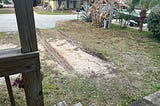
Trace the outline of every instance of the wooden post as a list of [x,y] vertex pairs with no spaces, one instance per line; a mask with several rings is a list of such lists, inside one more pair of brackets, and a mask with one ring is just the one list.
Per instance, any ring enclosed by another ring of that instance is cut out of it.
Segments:
[[11,106],[15,106],[14,96],[13,95],[12,86],[11,85],[9,76],[5,76],[6,86],[7,84],[7,89],[9,94],[11,105]]
[[[37,44],[36,32],[35,28],[35,24],[33,10],[33,0],[14,0],[15,11],[17,19],[18,26],[20,39],[22,49],[22,53],[32,52],[34,51],[38,51]],[[22,75],[24,83],[24,88],[26,96],[27,101],[27,105],[30,106],[44,106],[43,98],[42,85],[42,81],[40,75],[40,65],[38,65],[36,70],[30,72],[24,73],[22,73]]]

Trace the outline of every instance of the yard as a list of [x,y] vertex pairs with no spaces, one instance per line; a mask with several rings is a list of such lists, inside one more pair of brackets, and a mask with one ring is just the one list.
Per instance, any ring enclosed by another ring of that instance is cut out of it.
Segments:
[[[55,40],[68,39],[78,46],[81,46],[84,50],[93,51],[92,55],[97,54],[106,58],[109,62],[113,63],[116,68],[109,73],[114,75],[114,77],[108,79],[101,77],[94,76],[90,77],[84,77],[84,75],[75,73],[69,72],[64,69],[54,61],[52,60],[39,41],[39,46],[40,54],[43,76],[43,85],[45,105],[47,106],[51,106],[59,102],[64,101],[70,106],[76,103],[81,102],[85,106],[92,104],[96,104],[98,106],[112,106],[119,105],[126,106],[130,104],[135,101],[139,100],[143,97],[147,95],[156,91],[160,90],[160,60],[160,40],[152,37],[152,34],[149,32],[140,32],[137,30],[129,28],[125,29],[121,29],[118,25],[113,25],[113,28],[109,30],[108,29],[98,28],[92,27],[90,23],[86,23],[79,20],[73,21],[62,21],[58,22],[56,28],[47,30],[40,30],[44,38],[52,40],[53,43]],[[8,41],[12,45],[18,45],[18,37],[16,33],[0,33],[0,44],[3,45],[8,43]],[[20,106],[25,105],[25,99],[24,94],[22,89],[13,88],[16,101],[17,105]],[[0,97],[0,105],[9,106],[9,100],[6,89],[5,84],[2,84],[1,88]],[[66,35],[58,34],[57,31],[60,31]]]
[[60,10],[54,10],[53,12],[50,10],[51,11],[42,9],[42,7],[35,7],[34,10],[36,13],[46,15],[65,15],[76,14],[74,13],[70,10],[62,10],[64,11]]
[[[116,77],[111,80],[105,84],[106,88],[106,90],[102,93],[107,93],[100,96],[105,95],[103,102],[106,100],[107,101],[112,101],[110,102],[106,102],[110,105],[111,104],[125,104],[127,105],[134,101],[139,99],[144,96],[160,89],[160,76],[159,78],[160,70],[160,61],[159,63],[160,57],[160,48],[159,43],[160,43],[159,39],[153,38],[152,34],[149,32],[143,31],[145,32],[140,32],[137,30],[129,28],[125,29],[120,29],[118,25],[113,25],[113,28],[110,30],[100,29],[92,27],[89,23],[86,23],[82,21],[69,21],[67,22],[61,22],[57,24],[57,29],[62,31],[69,37],[79,42],[85,47],[102,54],[110,59],[118,68],[119,69],[115,71],[112,73],[116,73]],[[103,83],[106,81],[102,82]],[[111,99],[106,99],[109,98]]]
[[15,12],[14,9],[15,8],[0,8],[0,14],[10,14]]

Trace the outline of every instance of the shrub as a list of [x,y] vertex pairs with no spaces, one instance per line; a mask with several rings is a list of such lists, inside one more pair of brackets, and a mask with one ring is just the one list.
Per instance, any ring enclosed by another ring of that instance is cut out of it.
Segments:
[[149,31],[153,32],[153,33],[156,37],[160,37],[160,7],[158,6],[156,6],[152,8],[151,12],[148,17],[148,27]]
[[4,7],[3,6],[1,2],[0,4],[0,8]]

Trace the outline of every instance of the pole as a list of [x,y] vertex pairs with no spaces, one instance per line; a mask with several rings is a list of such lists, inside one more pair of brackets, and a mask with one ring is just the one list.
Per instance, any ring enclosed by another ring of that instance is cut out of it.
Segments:
[[11,105],[11,106],[15,106],[15,101],[14,100],[12,88],[9,76],[5,76],[6,86],[7,84],[7,89],[9,94]]
[[112,0],[111,6],[110,9],[110,13],[108,26],[109,30],[111,28],[111,24],[113,16],[113,10],[114,4],[114,0]]
[[[22,49],[21,50],[22,53],[26,53],[31,52],[38,51],[37,42],[36,33],[34,17],[33,10],[33,0],[14,0],[15,10],[17,21],[19,31],[19,35]],[[42,85],[42,79],[40,74],[40,64],[39,57],[38,55],[37,60],[39,64],[39,65],[36,65],[36,69],[30,72],[24,73],[22,73],[22,75],[24,83],[24,88],[26,96],[27,102],[27,106],[44,106],[43,96]]]

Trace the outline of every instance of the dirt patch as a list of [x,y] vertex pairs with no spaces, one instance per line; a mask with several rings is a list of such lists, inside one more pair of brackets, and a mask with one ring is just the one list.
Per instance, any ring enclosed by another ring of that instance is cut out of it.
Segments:
[[4,49],[15,48],[19,46],[12,44],[14,43],[7,43],[9,44],[4,44],[0,45],[0,49]]
[[[115,72],[116,68],[112,62],[107,62],[97,57],[87,53],[81,49],[78,45],[73,42],[71,43],[65,39],[59,37],[62,37],[61,33],[57,32],[59,31],[54,30],[53,32],[52,30],[52,38],[50,35],[50,38],[46,39],[46,37],[44,37],[51,46],[53,48],[72,66],[74,70],[74,72],[82,76],[91,78],[96,80],[99,79],[109,79],[113,77],[115,77],[114,70]],[[40,33],[44,36],[45,36],[45,33]],[[58,37],[57,35],[58,33]]]
[[110,74],[110,73],[117,68],[113,67],[113,64],[109,63],[107,63],[104,61],[85,52],[80,49],[79,47],[71,45],[70,43],[65,40],[61,40],[57,39],[55,40],[57,41],[49,40],[49,42],[52,46],[54,48],[67,60],[77,73],[82,75],[83,76],[89,77],[106,78],[106,79],[111,78],[116,76],[114,74]]

